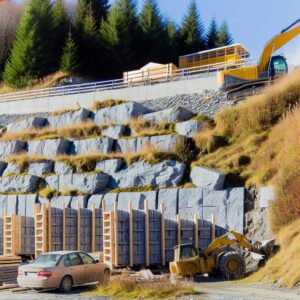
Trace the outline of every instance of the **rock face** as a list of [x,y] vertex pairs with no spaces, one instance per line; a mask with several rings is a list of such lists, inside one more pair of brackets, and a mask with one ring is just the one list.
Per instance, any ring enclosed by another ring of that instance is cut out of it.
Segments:
[[11,163],[9,163],[3,173],[2,176],[8,176],[14,174],[18,175],[19,174],[21,173],[21,170],[19,166],[15,164]]
[[185,164],[177,162],[173,160],[168,160],[154,165],[144,162],[138,162],[134,163],[127,168],[122,170],[118,172],[113,175],[111,175],[114,181],[116,187],[146,186],[150,185],[154,187],[163,186],[175,186],[181,183],[186,168]]
[[225,180],[225,174],[222,173],[215,170],[204,167],[198,166],[196,166],[192,168],[192,170],[190,176],[192,183],[199,187],[212,190],[220,190],[223,188]]
[[112,159],[108,160],[98,161],[95,168],[96,171],[101,171],[107,174],[114,174],[114,173],[119,171],[123,164],[123,160],[121,159]]
[[31,155],[37,155],[42,156],[48,158],[54,158],[60,155],[69,153],[70,147],[72,143],[70,141],[63,139],[47,139],[49,140],[32,141],[28,142],[28,154]]
[[82,108],[76,111],[68,112],[56,116],[52,116],[48,117],[48,122],[50,127],[55,128],[65,127],[66,126],[78,124],[85,122],[88,118],[91,112],[86,109]]
[[0,192],[4,193],[11,192],[18,192],[31,193],[35,192],[38,188],[40,180],[40,178],[36,176],[32,175],[25,175],[23,176],[12,176],[4,177],[0,178]]
[[141,137],[135,138],[119,139],[117,142],[117,150],[123,153],[134,152],[138,152],[143,150],[149,145],[153,146],[154,147],[159,150],[168,151],[172,151],[173,148],[177,140],[177,135],[160,135],[158,136]]
[[47,176],[45,179],[48,186],[54,189],[59,191],[68,190],[77,190],[83,193],[92,194],[101,192],[105,189],[109,181],[109,175],[105,174],[86,174],[81,174],[57,175]]
[[148,113],[152,111],[145,107],[141,104],[134,102],[129,102],[123,104],[98,110],[95,115],[95,121],[97,125],[102,125],[106,123],[123,124],[127,123],[127,121],[131,118],[139,117],[140,116]]
[[0,175],[1,177],[3,173],[7,166],[7,163],[5,162],[0,161]]
[[124,125],[114,125],[107,127],[108,128],[102,130],[102,135],[106,136],[113,139],[117,139],[116,140],[120,138],[126,134],[127,133],[125,132],[130,130]]
[[93,138],[82,140],[80,140],[74,141],[74,148],[71,152],[78,155],[82,154],[91,153],[95,153],[97,152],[106,154],[112,151],[114,143],[113,139],[106,137],[102,137],[104,138]]
[[187,137],[191,137],[191,138],[197,133],[203,129],[204,123],[201,121],[193,120],[189,120],[189,121],[177,123],[175,127],[175,131],[179,134]]
[[41,162],[37,163],[32,163],[29,165],[28,174],[38,176],[40,177],[45,174],[49,174],[49,173],[53,172],[53,163],[51,162]]
[[25,150],[26,143],[21,141],[9,141],[7,142],[0,142],[0,159],[4,159],[8,157],[19,153]]
[[270,202],[274,201],[275,200],[275,196],[274,187],[272,186],[267,186],[265,187],[261,187],[259,191],[259,205],[261,208],[265,208],[269,206]]
[[144,118],[149,121],[154,123],[165,122],[169,123],[174,122],[178,122],[185,121],[191,119],[194,115],[192,112],[183,107],[173,107],[175,108],[170,108],[145,115]]
[[62,161],[57,161],[59,162],[55,162],[55,165],[54,170],[55,174],[59,175],[63,175],[72,174],[73,172],[72,166],[70,165],[66,162]]
[[20,121],[16,121],[7,125],[7,132],[16,132],[33,129],[36,128],[40,128],[44,126],[45,126],[47,120],[46,118],[34,117],[30,117]]

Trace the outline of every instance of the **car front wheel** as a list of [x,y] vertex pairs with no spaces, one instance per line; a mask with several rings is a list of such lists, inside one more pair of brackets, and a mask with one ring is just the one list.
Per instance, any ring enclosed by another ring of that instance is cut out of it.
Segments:
[[64,276],[60,284],[59,290],[62,292],[67,292],[71,290],[73,284],[73,280],[72,280],[71,276]]

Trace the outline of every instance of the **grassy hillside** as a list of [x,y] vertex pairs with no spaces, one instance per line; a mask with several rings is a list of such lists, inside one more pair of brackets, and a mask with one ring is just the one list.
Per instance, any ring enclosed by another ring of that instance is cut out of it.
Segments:
[[193,164],[205,165],[219,169],[229,174],[229,179],[245,182],[247,186],[272,184],[276,187],[278,199],[272,207],[272,227],[275,232],[285,225],[300,217],[300,174],[299,170],[300,152],[300,110],[299,106],[300,98],[300,71],[298,70],[281,81],[265,90],[262,95],[255,96],[235,107],[226,109],[215,115],[215,126],[195,136],[195,141],[202,153],[198,161]]

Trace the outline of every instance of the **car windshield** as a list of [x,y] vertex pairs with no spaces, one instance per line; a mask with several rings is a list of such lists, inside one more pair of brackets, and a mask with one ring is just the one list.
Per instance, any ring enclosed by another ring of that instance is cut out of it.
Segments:
[[50,266],[55,266],[61,257],[61,254],[45,254],[40,256],[32,263],[35,264]]

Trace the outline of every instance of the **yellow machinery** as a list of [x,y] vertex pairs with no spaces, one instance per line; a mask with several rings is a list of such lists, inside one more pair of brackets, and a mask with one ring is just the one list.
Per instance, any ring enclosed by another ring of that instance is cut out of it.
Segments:
[[218,72],[218,83],[220,90],[227,91],[227,98],[237,98],[246,96],[251,94],[259,87],[265,86],[268,82],[284,75],[288,72],[288,67],[285,58],[280,55],[272,56],[274,52],[282,47],[295,37],[300,34],[300,19],[299,19],[269,41],[264,48],[259,61],[257,65],[251,65],[233,66]]
[[205,250],[197,249],[191,244],[183,244],[175,246],[174,251],[174,261],[170,263],[170,271],[172,275],[187,276],[193,276],[199,274],[218,274],[218,273],[227,279],[237,279],[245,277],[245,263],[243,255],[239,251],[235,250],[238,246],[246,249],[249,251],[260,255],[261,259],[265,260],[272,256],[275,250],[274,240],[262,242],[251,242],[244,237],[246,236],[234,231],[230,231],[222,236],[215,239]]

